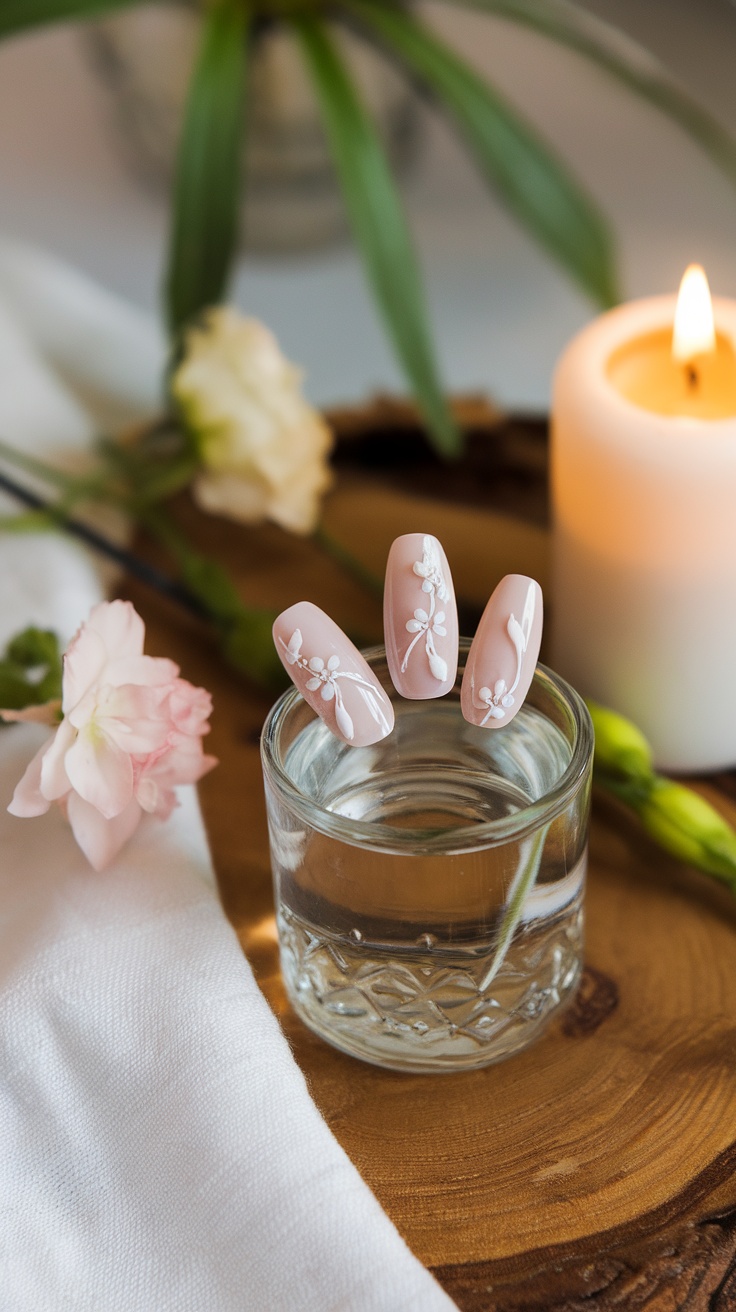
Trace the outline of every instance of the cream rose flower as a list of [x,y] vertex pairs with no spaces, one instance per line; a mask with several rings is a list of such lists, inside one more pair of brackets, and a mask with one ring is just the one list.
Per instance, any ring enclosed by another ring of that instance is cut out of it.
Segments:
[[256,320],[245,318],[229,307],[208,310],[203,322],[186,334],[184,358],[172,378],[172,390],[186,425],[197,444],[203,467],[194,484],[194,496],[204,510],[250,524],[269,518],[292,532],[309,533],[317,524],[321,498],[333,481],[327,460],[333,437],[322,417],[302,398],[302,373],[285,359],[273,334]]

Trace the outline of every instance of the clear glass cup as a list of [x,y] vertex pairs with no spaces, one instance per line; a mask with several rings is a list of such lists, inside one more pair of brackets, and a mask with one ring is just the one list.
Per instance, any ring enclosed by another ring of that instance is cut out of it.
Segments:
[[433,701],[404,701],[392,687],[382,647],[363,654],[395,705],[396,725],[392,735],[372,747],[354,748],[340,742],[293,688],[272,707],[261,739],[282,973],[290,1001],[302,1021],[331,1044],[352,1055],[388,1068],[421,1072],[451,1071],[485,1066],[529,1045],[574,993],[582,968],[584,891],[594,730],[578,694],[553,672],[539,666],[525,704],[507,728],[490,731],[469,725],[460,714],[460,684],[470,642],[462,639],[457,683],[449,696]]

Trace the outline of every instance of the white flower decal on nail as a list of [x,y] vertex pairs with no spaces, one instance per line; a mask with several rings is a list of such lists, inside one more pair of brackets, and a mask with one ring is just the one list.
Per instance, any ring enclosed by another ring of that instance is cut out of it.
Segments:
[[413,564],[413,572],[422,580],[422,591],[429,596],[429,610],[418,608],[414,610],[413,617],[406,622],[406,630],[415,635],[404,656],[400,672],[405,673],[412,652],[423,635],[425,636],[425,649],[431,673],[440,682],[447,680],[448,670],[447,663],[437,652],[433,636],[444,637],[448,633],[445,625],[446,615],[445,611],[436,611],[436,598],[447,603],[450,593],[443,575],[438,545],[433,537],[425,535],[423,539],[423,558]]
[[321,699],[326,702],[334,702],[336,725],[345,739],[352,742],[355,733],[353,721],[345,706],[338,680],[346,680],[355,684],[372,717],[383,729],[384,735],[389,733],[391,727],[387,719],[374,686],[360,674],[340,669],[340,657],[334,654],[326,662],[319,655],[308,658],[301,653],[303,638],[300,630],[296,629],[287,644],[280,640],[285,652],[285,658],[289,665],[296,665],[310,676],[304,685],[306,690],[313,692],[320,690]]
[[[515,704],[514,694],[519,684],[522,672],[524,656],[527,650],[534,616],[535,604],[535,593],[534,586],[530,585],[527,592],[521,623],[515,618],[513,613],[509,616],[506,627],[506,631],[515,648],[517,664],[515,676],[511,686],[507,687],[505,679],[500,678],[495,681],[492,691],[487,685],[480,688],[477,695],[478,699],[475,703],[478,708],[487,707],[487,711],[481,723],[481,727],[485,726],[489,719],[501,720],[505,718],[508,710]],[[471,690],[475,696],[474,683],[471,680]]]

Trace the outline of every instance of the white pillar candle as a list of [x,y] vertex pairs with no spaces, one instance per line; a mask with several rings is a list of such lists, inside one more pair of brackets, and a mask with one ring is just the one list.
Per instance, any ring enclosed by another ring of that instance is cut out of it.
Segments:
[[736,301],[714,300],[715,339],[672,349],[675,296],[631,302],[595,320],[572,341],[559,363],[554,384],[551,467],[553,518],[553,666],[583,693],[631,717],[651,740],[658,766],[668,770],[709,770],[736,765],[736,354]]

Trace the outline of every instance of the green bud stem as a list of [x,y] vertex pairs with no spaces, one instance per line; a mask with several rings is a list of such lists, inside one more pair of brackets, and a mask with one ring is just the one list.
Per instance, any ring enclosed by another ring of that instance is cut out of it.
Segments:
[[594,782],[621,801],[637,815],[645,830],[661,847],[680,860],[725,883],[736,896],[736,832],[710,803],[695,791],[653,771],[651,748],[639,730],[625,718],[594,703],[587,702],[595,730]]
[[588,700],[587,705],[592,718],[595,735],[595,764],[597,769],[626,778],[651,778],[653,770],[653,761],[651,748],[640,730],[620,714]]

